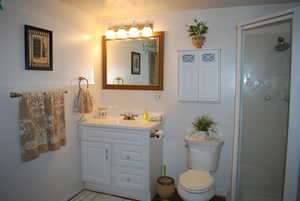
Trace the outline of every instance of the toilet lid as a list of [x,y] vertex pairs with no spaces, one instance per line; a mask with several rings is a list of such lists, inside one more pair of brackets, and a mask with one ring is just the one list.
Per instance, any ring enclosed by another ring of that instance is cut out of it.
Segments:
[[180,175],[179,179],[179,183],[186,191],[191,192],[207,192],[214,182],[214,178],[212,177],[208,171],[195,170],[191,169]]

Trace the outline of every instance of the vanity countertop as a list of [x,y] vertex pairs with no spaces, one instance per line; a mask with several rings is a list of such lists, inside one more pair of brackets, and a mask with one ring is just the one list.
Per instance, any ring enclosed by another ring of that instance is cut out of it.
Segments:
[[112,128],[132,129],[143,130],[149,130],[158,127],[162,125],[162,122],[160,121],[156,121],[136,120],[123,120],[119,118],[100,119],[90,118],[91,119],[87,119],[80,122],[81,125],[85,125],[97,127]]

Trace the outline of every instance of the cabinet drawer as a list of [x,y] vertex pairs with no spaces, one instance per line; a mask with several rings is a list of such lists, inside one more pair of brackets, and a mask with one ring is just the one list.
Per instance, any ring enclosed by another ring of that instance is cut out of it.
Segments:
[[139,145],[143,145],[145,142],[144,138],[145,140],[146,135],[145,134],[140,132],[140,131],[129,130],[127,131],[115,129],[102,128],[92,127],[83,127],[82,130],[81,140],[88,141],[106,141],[111,142],[132,144]]
[[118,166],[113,166],[112,171],[113,172],[112,177],[112,184],[115,185],[127,188],[133,189],[144,190],[145,188],[145,174],[144,170],[139,169],[122,167]]
[[119,144],[115,144],[113,145],[112,156],[113,164],[124,166],[139,167],[141,168],[145,167],[145,148],[141,146],[127,145]]

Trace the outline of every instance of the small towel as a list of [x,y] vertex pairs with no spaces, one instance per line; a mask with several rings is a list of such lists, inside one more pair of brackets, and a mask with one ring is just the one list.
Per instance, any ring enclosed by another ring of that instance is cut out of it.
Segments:
[[74,112],[81,113],[89,113],[93,111],[93,105],[92,98],[89,92],[88,87],[85,89],[81,88],[81,86],[79,86],[79,90],[77,96],[75,97],[74,106]]

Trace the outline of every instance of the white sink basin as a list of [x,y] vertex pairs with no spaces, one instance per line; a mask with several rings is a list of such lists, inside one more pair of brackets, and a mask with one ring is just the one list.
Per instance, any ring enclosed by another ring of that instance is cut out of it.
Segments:
[[106,119],[102,120],[102,119],[100,120],[99,118],[98,122],[101,124],[114,124],[118,125],[119,124],[131,125],[135,124],[133,125],[140,124],[149,124],[149,121],[141,120],[128,120],[112,119]]
[[86,124],[92,124],[94,125],[108,127],[106,126],[113,127],[125,127],[134,128],[132,127],[139,128],[151,128],[161,124],[161,122],[155,122],[144,120],[125,120],[114,118],[110,118],[112,119],[88,119],[81,123]]

